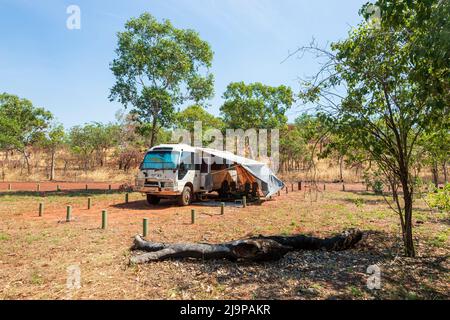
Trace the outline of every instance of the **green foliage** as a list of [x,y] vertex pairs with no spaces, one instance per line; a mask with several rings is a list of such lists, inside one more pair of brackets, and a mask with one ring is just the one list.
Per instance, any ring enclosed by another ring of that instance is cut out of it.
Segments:
[[427,242],[431,245],[435,247],[444,248],[449,240],[450,234],[449,230],[447,229],[448,230],[441,231],[430,240]]
[[303,161],[308,161],[310,158],[309,146],[303,135],[303,131],[299,127],[295,126],[290,127],[281,131],[280,138],[280,154],[282,162],[286,162],[290,160]]
[[437,0],[423,1],[404,1],[380,0],[375,3],[381,8],[381,18],[378,25],[369,21],[368,4],[360,11],[367,19],[351,31],[348,37],[331,45],[332,53],[314,46],[305,48],[314,52],[324,59],[320,73],[311,80],[304,82],[305,89],[300,95],[304,101],[318,104],[318,110],[327,114],[330,120],[337,123],[335,132],[345,141],[351,142],[353,146],[366,152],[391,183],[402,187],[403,204],[399,200],[396,187],[393,192],[401,220],[407,256],[415,256],[412,235],[412,206],[415,182],[412,175],[417,159],[417,148],[419,137],[424,133],[432,132],[437,128],[448,128],[450,80],[449,66],[450,52],[448,48],[449,21],[448,16],[450,2]]
[[[448,101],[450,101],[450,40],[450,2],[437,0],[416,1],[379,0],[374,3],[380,9],[381,19],[381,32],[395,32],[405,45],[409,53],[412,64],[408,73],[416,85],[414,88],[418,94],[426,99],[429,104],[434,104],[433,108],[448,108]],[[368,4],[361,9],[362,14],[367,20],[369,17]]]
[[221,119],[207,112],[202,106],[198,105],[193,105],[188,107],[182,111],[178,112],[176,116],[176,127],[186,129],[192,133],[194,129],[194,122],[198,121],[202,121],[202,127],[204,131],[211,129],[217,129],[222,131],[225,126]]
[[67,143],[67,138],[66,133],[63,126],[60,124],[55,124],[51,126],[50,126],[47,131],[46,131],[43,139],[40,143],[41,146],[48,150],[52,152],[56,151],[57,149]]
[[431,206],[429,207],[435,208],[442,211],[449,212],[450,212],[450,183],[448,183],[441,189],[431,186],[431,189],[426,198],[427,198],[427,203]]
[[44,109],[33,106],[32,102],[26,99],[21,99],[14,95],[4,93],[0,95],[0,149],[7,150],[15,150],[24,153],[27,147],[43,139],[45,130],[49,126],[49,122],[52,118],[52,114]]
[[352,202],[357,206],[355,207],[362,208],[364,204],[364,199],[360,198],[355,198],[357,199],[352,199]]
[[243,82],[237,82],[228,84],[227,89],[223,95],[225,101],[220,110],[223,116],[223,119],[229,129],[241,129],[245,130],[250,128],[261,129],[284,128],[287,123],[286,111],[291,107],[294,102],[293,92],[290,88],[285,86],[273,87],[257,83],[247,85]]
[[363,291],[360,289],[354,286],[350,286],[349,289],[349,291],[351,295],[352,296],[356,298],[362,298],[364,295]]
[[[176,114],[176,121],[175,128],[188,130],[191,134],[191,138],[193,142],[194,136],[194,130],[195,122],[201,122],[202,126],[202,137],[205,137],[205,133],[209,130],[218,130],[223,133],[225,129],[225,125],[221,118],[215,116],[209,113],[200,105],[192,105],[181,111]],[[203,139],[202,144],[204,146],[208,146],[213,142],[214,138],[209,139]]]
[[118,45],[116,50],[117,58],[111,63],[111,69],[117,81],[111,90],[110,99],[117,100],[126,107],[132,105],[132,112],[143,122],[148,122],[152,123],[151,140],[151,146],[155,143],[158,126],[167,127],[173,123],[175,111],[174,106],[190,101],[198,103],[212,96],[213,92],[213,76],[207,71],[211,66],[213,53],[208,43],[200,39],[199,35],[195,31],[177,29],[167,19],[160,23],[148,13],[144,13],[137,18],[130,19],[125,26],[125,31],[118,33]]
[[375,180],[371,185],[373,190],[375,194],[383,194],[384,186],[383,182],[380,180]]
[[0,233],[0,241],[6,241],[10,239],[9,235],[5,233],[1,232]]
[[433,179],[435,184],[438,185],[438,168],[439,164],[445,164],[449,161],[450,157],[450,133],[448,129],[444,126],[440,127],[436,127],[431,131],[425,133],[419,137],[418,142],[422,152],[419,155],[417,161],[430,167],[433,173]]
[[106,151],[110,148],[117,145],[119,137],[120,131],[117,125],[110,124],[106,125],[99,123],[92,123],[81,126],[72,127],[69,133],[69,141],[72,152],[78,156],[84,165],[84,169],[87,170],[90,162],[93,155],[96,154],[98,162],[102,165],[104,165]]
[[319,153],[320,150],[316,150],[318,144],[322,145],[324,143],[325,133],[318,118],[307,114],[303,114],[295,119],[294,125],[289,125],[287,129],[282,129],[280,136],[280,144],[281,162],[287,162],[291,160],[300,161],[304,163],[311,161],[314,153]]

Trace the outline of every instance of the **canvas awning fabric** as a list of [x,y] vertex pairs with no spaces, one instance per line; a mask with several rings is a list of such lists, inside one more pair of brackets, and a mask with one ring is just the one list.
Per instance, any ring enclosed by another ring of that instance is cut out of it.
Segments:
[[202,153],[207,154],[226,160],[222,163],[233,164],[237,164],[248,172],[248,173],[255,178],[264,196],[264,197],[268,198],[275,194],[279,191],[284,187],[284,183],[280,180],[266,164],[261,162],[240,156],[238,156],[230,152],[217,150],[213,149],[203,148],[198,148],[198,150],[204,152]]

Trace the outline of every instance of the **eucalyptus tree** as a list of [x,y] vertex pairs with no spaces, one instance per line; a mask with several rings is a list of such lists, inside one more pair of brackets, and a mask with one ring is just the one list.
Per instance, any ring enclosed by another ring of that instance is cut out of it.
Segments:
[[133,112],[141,122],[151,123],[150,140],[151,147],[155,144],[159,128],[168,127],[174,122],[175,106],[190,102],[200,103],[213,96],[213,75],[208,71],[212,63],[213,53],[209,44],[200,38],[198,33],[189,29],[184,30],[175,28],[169,20],[158,22],[150,13],[144,13],[138,17],[130,19],[125,25],[125,31],[119,32],[116,52],[117,56],[111,64],[111,69],[116,79],[115,83],[110,92],[110,101],[116,100],[126,107],[131,106]]
[[63,125],[59,124],[54,124],[46,131],[45,135],[40,144],[50,155],[50,167],[49,180],[53,181],[55,177],[56,157],[57,151],[63,146],[67,143],[67,136],[64,129]]
[[0,150],[15,150],[23,155],[27,168],[28,175],[32,172],[29,160],[31,155],[29,149],[32,145],[42,140],[53,116],[51,113],[43,108],[33,106],[32,101],[10,94],[4,93],[0,95]]
[[248,129],[252,128],[259,129],[280,129],[287,126],[287,120],[286,112],[290,109],[294,102],[294,97],[292,89],[283,85],[276,87],[266,85],[259,83],[246,84],[243,82],[235,82],[229,84],[223,96],[225,101],[220,110],[223,116],[223,120],[230,129]]

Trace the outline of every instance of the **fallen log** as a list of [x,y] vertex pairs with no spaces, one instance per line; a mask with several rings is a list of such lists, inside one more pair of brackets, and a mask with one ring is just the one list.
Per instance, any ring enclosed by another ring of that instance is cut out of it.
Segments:
[[234,261],[240,260],[245,261],[266,261],[277,260],[283,257],[288,251],[303,250],[320,250],[337,251],[346,250],[353,247],[362,237],[362,231],[351,229],[333,237],[324,239],[302,235],[288,236],[261,236],[219,244],[195,243],[178,243],[174,244],[153,242],[144,240],[140,235],[136,236],[131,250],[146,252],[130,257],[130,263],[135,264],[145,263],[180,258],[213,259],[226,259]]

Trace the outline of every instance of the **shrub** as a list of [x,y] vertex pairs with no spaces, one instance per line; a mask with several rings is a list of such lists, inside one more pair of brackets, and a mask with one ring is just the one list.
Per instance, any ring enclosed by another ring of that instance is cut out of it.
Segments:
[[440,189],[433,186],[427,196],[427,201],[430,206],[431,207],[437,209],[441,211],[449,212],[450,210],[450,183],[448,183],[443,187],[445,188]]
[[372,188],[376,195],[377,194],[381,194],[383,193],[384,185],[382,181],[380,180],[375,180],[372,184]]

